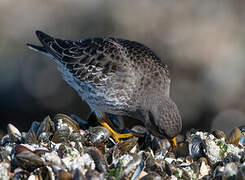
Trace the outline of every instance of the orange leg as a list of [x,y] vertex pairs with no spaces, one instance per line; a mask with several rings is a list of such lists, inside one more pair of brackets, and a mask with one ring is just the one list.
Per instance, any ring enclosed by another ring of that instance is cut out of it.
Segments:
[[124,134],[120,134],[118,133],[109,126],[107,122],[109,120],[105,120],[101,118],[102,119],[98,119],[98,122],[110,132],[113,138],[117,143],[122,141],[120,141],[120,139],[129,138],[135,136],[143,136],[143,134],[136,133],[132,132]]
[[173,147],[177,147],[176,137],[172,138],[169,139],[169,140],[171,144]]

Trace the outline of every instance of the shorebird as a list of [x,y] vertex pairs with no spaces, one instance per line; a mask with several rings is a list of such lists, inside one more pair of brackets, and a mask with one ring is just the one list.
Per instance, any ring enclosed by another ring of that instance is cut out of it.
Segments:
[[166,64],[149,48],[144,45],[134,41],[108,37],[102,38],[93,38],[75,41],[69,40],[64,40],[52,37],[40,31],[35,32],[40,41],[42,46],[27,44],[29,48],[49,56],[52,60],[58,64],[58,69],[62,72],[64,80],[77,91],[81,98],[87,102],[91,109],[91,111],[95,113],[99,123],[108,129],[117,143],[123,138],[127,138],[138,134],[135,133],[120,134],[108,125],[108,118],[105,113],[113,114],[121,117],[129,117],[141,121],[152,134],[160,138],[167,137],[176,145],[176,141],[175,136],[182,130],[182,123],[179,111],[175,103],[170,97],[170,75]]

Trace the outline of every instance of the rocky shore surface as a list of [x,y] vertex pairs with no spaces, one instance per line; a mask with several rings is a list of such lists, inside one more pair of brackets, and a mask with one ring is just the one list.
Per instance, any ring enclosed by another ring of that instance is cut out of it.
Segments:
[[132,130],[142,134],[144,136],[126,139],[119,143],[117,143],[110,137],[110,133],[103,127],[95,123],[90,123],[81,119],[75,115],[68,116],[63,114],[58,114],[52,118],[48,116],[41,122],[33,122],[28,132],[20,132],[14,125],[10,124],[7,127],[8,133],[0,139],[0,179],[22,179],[37,180],[60,179],[64,180],[73,179],[88,179],[92,180],[107,179],[115,180],[124,179],[156,180],[161,179],[223,179],[229,179],[240,180],[245,179],[245,126],[234,127],[228,136],[220,130],[216,130],[212,132],[203,132],[192,129],[185,134],[177,136],[178,147],[172,147],[167,139],[159,139],[153,136],[143,127],[139,126],[135,126]]

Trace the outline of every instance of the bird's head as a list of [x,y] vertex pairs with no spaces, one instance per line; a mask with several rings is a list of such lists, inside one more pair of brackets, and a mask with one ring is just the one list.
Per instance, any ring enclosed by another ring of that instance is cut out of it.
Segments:
[[152,134],[161,138],[162,137],[166,136],[170,138],[172,138],[179,134],[182,128],[182,123],[180,114],[176,104],[174,103],[170,97],[165,96],[157,99],[151,99],[152,102],[147,104],[150,104],[145,112],[146,117],[146,121],[145,124],[148,129]]

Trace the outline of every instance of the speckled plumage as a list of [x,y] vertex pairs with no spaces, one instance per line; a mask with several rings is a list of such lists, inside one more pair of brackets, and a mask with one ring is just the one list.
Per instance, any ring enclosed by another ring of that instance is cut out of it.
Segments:
[[53,38],[37,30],[36,34],[44,47],[27,44],[30,48],[45,54],[52,58],[59,66],[59,70],[61,71],[66,82],[74,88],[78,93],[89,105],[92,111],[100,118],[105,112],[121,116],[127,116],[142,121],[151,133],[159,137],[167,136],[172,137],[176,136],[181,131],[182,125],[178,109],[174,102],[169,98],[170,80],[169,73],[167,67],[155,53],[147,47],[139,43],[132,41],[114,38],[94,38],[76,41],[64,40]]

